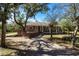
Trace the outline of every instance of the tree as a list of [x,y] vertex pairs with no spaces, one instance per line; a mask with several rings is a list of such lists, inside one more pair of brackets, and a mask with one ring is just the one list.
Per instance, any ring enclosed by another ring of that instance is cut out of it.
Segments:
[[79,25],[78,27],[79,17],[78,19],[79,13],[79,4],[75,3],[77,4],[73,3],[71,4],[67,4],[67,10],[64,15],[66,19],[70,19],[73,23],[75,27],[75,28],[72,35],[72,41],[71,39],[72,43],[72,47],[74,47],[76,41],[76,37],[78,29]]
[[72,37],[72,45],[74,46],[76,41],[76,37],[79,25],[78,24],[79,20],[78,15],[79,17],[79,4],[78,4],[72,3],[74,4],[69,4],[69,6],[67,7],[69,7],[67,12],[68,14],[67,13],[67,18],[71,19],[75,25],[75,27]]
[[60,24],[62,31],[63,29],[63,32],[67,31],[68,34],[70,30],[71,31],[73,28],[73,22],[69,19],[61,19],[59,22],[59,26]]
[[16,18],[17,12],[16,12],[15,8],[16,10],[16,5],[14,3],[15,10],[14,8],[14,19],[17,24],[21,26],[23,31],[24,31],[25,37],[26,35],[26,30],[27,20],[30,18],[35,17],[36,14],[40,12],[47,12],[48,9],[47,4],[40,4],[42,3],[34,4],[29,3],[27,4],[22,4],[22,6],[23,6],[26,17],[25,18],[27,19],[20,21],[22,22],[19,22],[21,19],[18,21]]
[[[49,12],[47,14],[46,18],[49,23],[50,21],[50,26],[49,24],[50,28],[51,35],[50,35],[52,39],[52,32],[54,31],[52,31],[54,27],[56,27],[57,24],[58,26],[58,20],[59,20],[63,17],[63,13],[60,13],[65,10],[67,10],[63,7],[65,6],[66,7],[65,5],[61,4],[56,4],[51,7],[53,8],[50,8]],[[56,30],[57,32],[57,29]]]
[[2,24],[0,22],[0,34],[1,36],[2,28]]
[[[1,16],[1,21],[2,21],[2,36],[1,36],[1,45],[2,47],[5,47],[5,37],[7,36],[5,34],[6,34],[6,20],[7,20],[7,14],[8,14],[7,7],[9,6],[7,4],[0,4],[0,8],[1,9],[0,12],[1,12],[0,16]],[[4,8],[2,9],[2,8]],[[3,10],[3,9],[5,9]]]
[[2,30],[1,41],[1,45],[2,47],[6,47],[5,43],[6,33],[6,20],[8,20],[11,12],[11,6],[12,8],[11,4],[7,3],[3,3],[5,4],[0,4],[0,18],[2,22]]
[[26,10],[26,21],[25,19],[24,23],[18,22],[16,19],[16,13],[18,12],[15,12],[19,9],[17,8],[22,4],[11,4],[7,3],[9,4],[6,3],[4,4],[0,4],[0,16],[1,20],[0,21],[2,21],[2,32],[1,41],[1,45],[2,47],[6,47],[5,43],[6,33],[6,21],[9,17],[10,18],[11,13],[15,14],[14,15],[14,18],[15,22],[23,28],[23,29],[25,33],[26,29],[25,31],[26,25],[28,18],[35,16],[38,12],[41,12],[46,11],[47,6],[46,5],[46,4],[23,4],[23,7],[25,5],[25,7],[24,7]]

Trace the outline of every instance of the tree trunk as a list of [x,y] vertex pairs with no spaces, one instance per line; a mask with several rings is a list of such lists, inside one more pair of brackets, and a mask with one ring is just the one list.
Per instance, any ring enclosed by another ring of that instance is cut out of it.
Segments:
[[26,28],[21,28],[23,29],[23,33],[26,38],[27,34]]
[[4,4],[4,12],[2,16],[2,29],[1,42],[1,47],[5,47],[4,48],[6,47],[5,43],[6,33],[6,25],[7,13],[7,6],[8,5]]
[[73,48],[74,46],[76,41],[76,37],[78,29],[78,27],[77,25],[74,31],[72,39],[72,44],[71,42]]
[[52,27],[51,29],[51,39],[52,37]]
[[6,19],[2,19],[2,31],[1,42],[1,47],[6,47],[5,44],[6,32]]
[[50,39],[52,42],[52,36],[53,38],[52,33],[52,26],[50,29]]

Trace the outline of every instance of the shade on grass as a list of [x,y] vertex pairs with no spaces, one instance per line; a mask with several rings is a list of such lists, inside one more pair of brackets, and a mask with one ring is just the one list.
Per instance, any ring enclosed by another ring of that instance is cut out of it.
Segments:
[[14,50],[2,48],[0,46],[0,56],[6,56],[15,55],[15,52],[17,51]]

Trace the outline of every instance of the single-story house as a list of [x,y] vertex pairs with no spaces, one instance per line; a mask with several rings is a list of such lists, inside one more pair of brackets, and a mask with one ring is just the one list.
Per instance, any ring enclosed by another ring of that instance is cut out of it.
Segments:
[[[27,36],[29,34],[34,34],[34,33],[38,34],[43,33],[50,33],[50,25],[49,24],[51,23],[47,22],[30,22],[28,23],[27,24],[26,28],[27,32]],[[57,25],[54,27],[53,28],[53,33],[61,33],[62,32],[61,28]],[[22,30],[18,30],[18,34],[21,35],[23,35],[23,31]]]

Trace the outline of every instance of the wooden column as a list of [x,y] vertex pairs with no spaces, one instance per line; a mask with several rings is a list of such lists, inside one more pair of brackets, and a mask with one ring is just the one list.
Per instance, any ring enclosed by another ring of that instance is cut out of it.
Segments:
[[43,31],[43,25],[42,27],[42,33]]
[[42,32],[42,26],[40,26],[40,32]]
[[49,29],[49,33],[51,33],[51,29],[52,28],[48,27]]
[[38,31],[38,26],[36,27],[37,29],[37,33]]
[[56,34],[58,31],[58,27],[56,25],[56,29],[55,27],[56,30]]
[[38,26],[35,26],[35,31],[38,32]]

